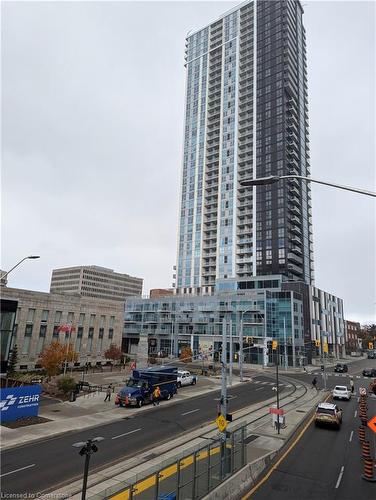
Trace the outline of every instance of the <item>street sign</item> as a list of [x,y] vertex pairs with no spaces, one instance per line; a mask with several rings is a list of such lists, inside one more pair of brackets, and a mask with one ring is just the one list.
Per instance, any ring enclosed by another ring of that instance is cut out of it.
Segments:
[[366,388],[362,387],[360,387],[359,390],[359,394],[362,395],[366,395],[367,393]]
[[221,413],[216,419],[216,423],[219,430],[219,431],[223,433],[225,430],[227,426],[227,422],[224,416]]
[[270,407],[269,409],[269,413],[273,414],[282,415],[284,414],[284,410],[281,408],[276,408]]
[[375,433],[376,433],[376,415],[368,421],[367,426]]

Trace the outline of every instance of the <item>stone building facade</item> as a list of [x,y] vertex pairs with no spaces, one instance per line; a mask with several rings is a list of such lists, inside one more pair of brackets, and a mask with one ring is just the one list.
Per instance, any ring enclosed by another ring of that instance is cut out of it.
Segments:
[[[84,365],[88,361],[92,366],[105,363],[104,353],[111,343],[120,347],[123,326],[124,302],[112,301],[83,297],[79,294],[48,293],[19,289],[2,287],[2,299],[18,301],[17,311],[11,344],[13,346],[17,343],[18,351],[18,370],[31,370],[39,367],[38,360],[43,347],[58,339],[61,343],[71,342],[79,356],[76,366]],[[72,327],[72,332],[59,332],[61,325],[68,325]]]

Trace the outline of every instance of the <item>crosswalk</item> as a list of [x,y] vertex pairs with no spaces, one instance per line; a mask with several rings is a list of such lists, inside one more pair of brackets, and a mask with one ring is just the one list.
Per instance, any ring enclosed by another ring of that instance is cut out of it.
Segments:
[[[254,385],[255,384],[262,385],[267,386],[265,385],[271,386],[275,386],[276,382],[272,382],[256,380],[253,380]],[[287,388],[291,388],[293,386],[290,384],[279,383],[279,386],[283,386]]]
[[329,376],[340,377],[351,377],[354,379],[362,379],[371,381],[374,380],[370,377],[365,377],[361,375],[352,375],[348,373],[343,373],[327,372],[328,377]]

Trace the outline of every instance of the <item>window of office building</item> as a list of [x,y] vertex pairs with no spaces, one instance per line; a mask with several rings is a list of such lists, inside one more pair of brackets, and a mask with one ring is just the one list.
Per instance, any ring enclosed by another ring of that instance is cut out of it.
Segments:
[[61,323],[62,315],[62,311],[56,311],[55,314],[54,322],[55,324],[59,324]]
[[113,328],[109,328],[108,338],[111,339],[113,339]]
[[35,309],[33,308],[29,308],[28,312],[27,321],[27,322],[32,323],[34,320],[35,313]]
[[59,341],[59,325],[55,325],[53,330],[52,341],[55,341],[53,342]]
[[44,345],[46,336],[47,326],[48,325],[41,325],[40,328],[39,336],[36,353],[39,354],[42,352]]
[[100,328],[104,328],[105,324],[105,315],[101,315],[100,320]]
[[91,314],[90,317],[90,321],[89,326],[92,327],[94,326],[95,319],[96,315],[95,314]]
[[85,318],[85,313],[80,313],[79,315],[79,319],[78,324],[82,326],[84,324]]
[[102,352],[103,345],[104,329],[105,328],[100,328],[99,331],[99,337],[97,347],[98,354]]
[[67,318],[67,322],[68,324],[72,324],[74,320],[74,312],[68,312]]
[[76,352],[80,352],[81,351],[81,347],[83,334],[83,327],[78,327],[76,340],[75,349]]
[[91,352],[92,350],[93,339],[94,333],[94,329],[95,328],[91,327],[89,329],[88,335],[87,352]]
[[109,325],[110,328],[113,328],[114,327],[115,317],[116,316],[110,316]]
[[22,354],[27,354],[29,353],[31,338],[32,336],[33,326],[31,323],[30,325],[26,325],[25,331],[24,340],[22,348]]
[[41,322],[46,322],[48,321],[49,311],[50,310],[43,310],[42,313],[41,318]]

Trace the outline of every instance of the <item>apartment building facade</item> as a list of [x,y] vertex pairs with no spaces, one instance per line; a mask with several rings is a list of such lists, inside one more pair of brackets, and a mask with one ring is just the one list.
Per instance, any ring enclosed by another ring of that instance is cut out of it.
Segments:
[[310,184],[294,179],[267,186],[242,187],[239,181],[273,175],[295,174],[304,176],[310,175],[309,160],[305,32],[302,21],[303,10],[300,2],[293,0],[267,2],[254,0],[240,5],[207,26],[187,35],[185,63],[187,72],[183,161],[180,205],[176,286],[178,293],[212,294],[217,280],[236,277],[240,279],[262,275],[282,274],[290,280],[313,284],[313,259]]

